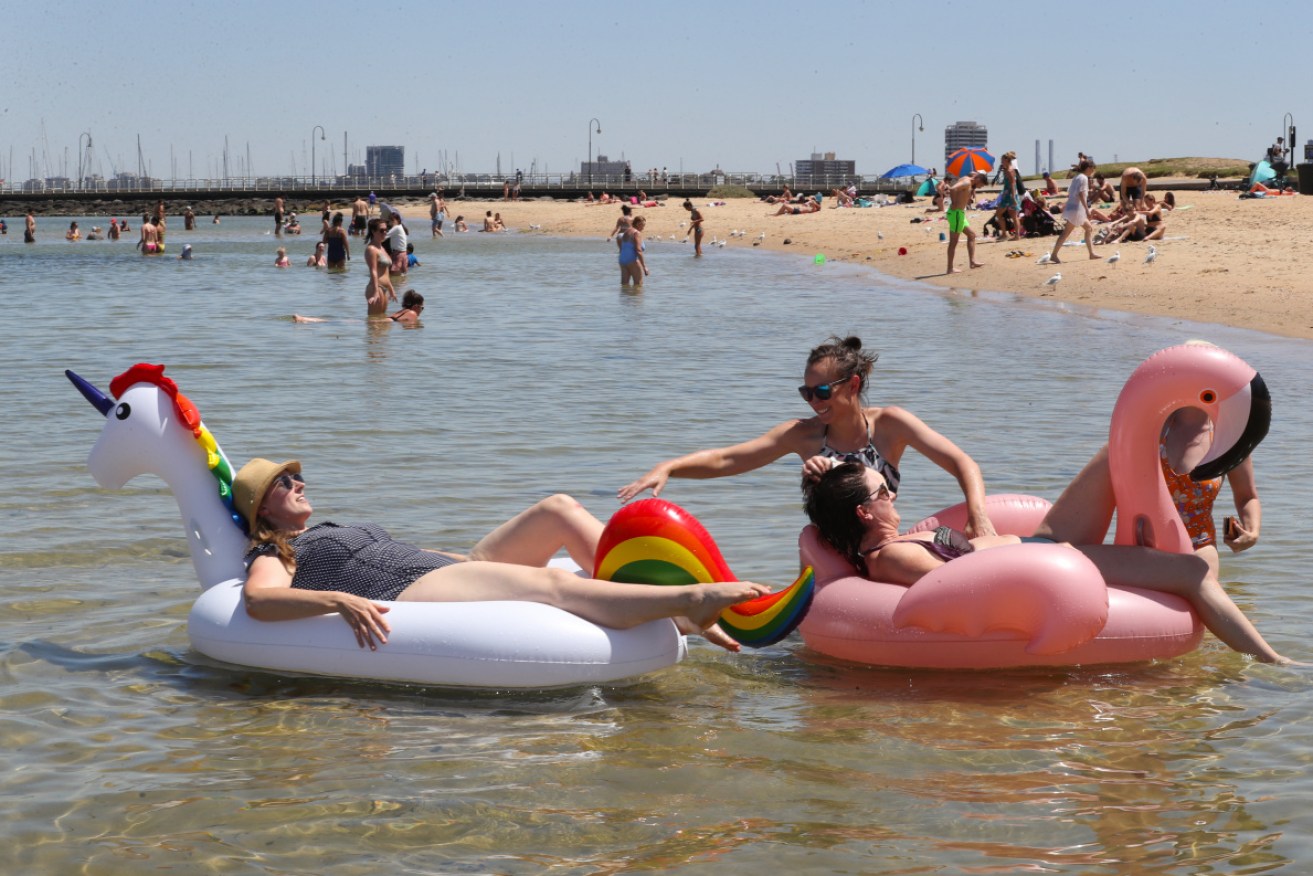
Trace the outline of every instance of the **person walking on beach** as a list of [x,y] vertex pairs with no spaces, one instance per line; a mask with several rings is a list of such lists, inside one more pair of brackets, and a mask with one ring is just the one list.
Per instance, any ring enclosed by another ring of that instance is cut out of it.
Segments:
[[277,196],[274,200],[274,212],[275,236],[281,236],[284,216],[284,200],[282,196]]
[[694,206],[691,201],[686,199],[682,206],[690,212],[690,234],[693,238],[694,244],[694,250],[695,258],[702,255],[701,243],[704,235],[703,222],[703,216]]
[[983,267],[983,263],[976,262],[975,249],[976,234],[969,226],[965,208],[970,204],[976,190],[987,182],[988,176],[986,171],[980,170],[961,178],[949,188],[950,205],[945,214],[949,230],[946,274],[961,272],[953,266],[959,237],[966,234],[969,268]]
[[1089,217],[1088,202],[1089,180],[1094,171],[1094,166],[1088,158],[1081,161],[1077,169],[1077,173],[1070,184],[1068,190],[1067,202],[1062,215],[1065,224],[1056,240],[1050,256],[1049,263],[1060,264],[1059,253],[1064,243],[1076,228],[1083,228],[1090,260],[1101,257],[1093,250],[1093,227]]
[[24,243],[35,243],[35,237],[36,223],[32,211],[29,209],[26,214],[25,220]]

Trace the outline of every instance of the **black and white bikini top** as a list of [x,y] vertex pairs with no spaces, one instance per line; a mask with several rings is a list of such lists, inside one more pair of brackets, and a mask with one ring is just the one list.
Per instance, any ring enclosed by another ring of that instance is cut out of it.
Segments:
[[835,450],[828,445],[828,425],[823,434],[823,443],[819,455],[842,462],[858,462],[876,471],[884,477],[890,491],[894,493],[898,493],[901,477],[897,467],[883,458],[873,444],[869,422],[864,415],[868,440],[867,445],[860,450],[847,452]]

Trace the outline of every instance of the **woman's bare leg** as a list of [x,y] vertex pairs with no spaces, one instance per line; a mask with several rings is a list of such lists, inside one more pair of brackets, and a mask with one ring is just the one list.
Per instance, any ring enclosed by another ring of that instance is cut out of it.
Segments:
[[1282,663],[1290,662],[1271,647],[1224,590],[1204,559],[1194,554],[1174,554],[1143,547],[1099,544],[1076,547],[1093,561],[1109,584],[1131,586],[1178,595],[1190,602],[1205,626],[1224,643],[1236,650],[1252,655],[1265,662]]
[[499,526],[475,545],[469,556],[471,560],[541,567],[563,547],[580,567],[591,573],[595,559],[595,554],[604,526],[576,500],[566,494],[555,494],[537,503]]
[[454,602],[507,600],[536,602],[561,608],[599,625],[617,629],[623,629],[661,618],[687,617],[701,630],[713,625],[722,611],[732,605],[768,593],[770,588],[748,582],[730,582],[676,586],[621,584],[582,578],[563,570],[492,562],[471,561],[442,568],[424,575],[398,597],[398,601]]
[[1036,531],[1035,535],[1077,545],[1099,545],[1104,541],[1110,525],[1115,505],[1115,498],[1112,487],[1107,448],[1105,444],[1071,482],[1051,508]]

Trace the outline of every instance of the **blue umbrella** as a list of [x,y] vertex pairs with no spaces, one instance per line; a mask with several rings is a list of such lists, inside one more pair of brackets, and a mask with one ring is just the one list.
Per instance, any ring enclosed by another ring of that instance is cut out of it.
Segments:
[[929,171],[925,168],[912,164],[901,164],[882,174],[880,178],[885,179],[893,179],[906,177],[928,175]]

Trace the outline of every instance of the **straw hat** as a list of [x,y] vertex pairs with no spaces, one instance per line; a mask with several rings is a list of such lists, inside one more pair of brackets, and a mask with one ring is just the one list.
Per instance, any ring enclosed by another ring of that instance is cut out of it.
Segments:
[[262,501],[273,482],[284,472],[301,473],[301,462],[294,460],[278,463],[261,458],[255,458],[246,463],[237,473],[233,482],[234,509],[245,521],[248,532],[254,529],[255,520]]

